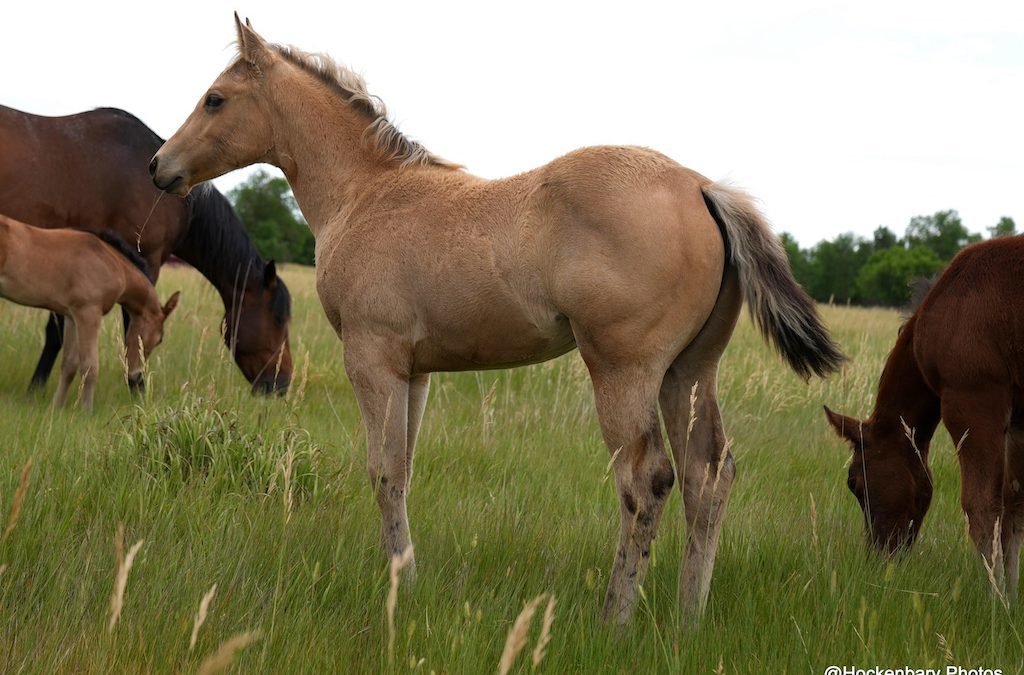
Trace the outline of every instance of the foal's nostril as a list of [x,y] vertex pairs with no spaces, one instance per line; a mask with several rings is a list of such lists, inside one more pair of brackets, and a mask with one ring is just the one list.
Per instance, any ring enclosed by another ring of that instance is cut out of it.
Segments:
[[148,167],[150,176],[153,177],[155,174],[158,167],[158,157],[154,156]]

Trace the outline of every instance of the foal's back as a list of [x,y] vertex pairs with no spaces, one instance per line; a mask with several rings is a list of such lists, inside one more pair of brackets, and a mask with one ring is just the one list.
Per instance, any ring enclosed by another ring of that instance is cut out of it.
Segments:
[[105,315],[125,290],[127,266],[119,254],[93,234],[69,229],[49,230],[37,227],[0,215],[0,295],[19,304],[46,309],[65,315],[80,307],[97,305]]
[[995,239],[968,246],[956,256],[927,295],[916,312],[914,351],[926,380],[935,391],[960,384],[1008,386],[1017,391],[1024,387],[1024,237],[1014,236]]

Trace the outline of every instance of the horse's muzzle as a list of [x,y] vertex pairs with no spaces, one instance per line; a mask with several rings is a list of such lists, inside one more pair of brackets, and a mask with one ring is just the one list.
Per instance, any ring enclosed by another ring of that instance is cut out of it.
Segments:
[[284,376],[279,374],[276,378],[272,377],[266,377],[258,379],[252,384],[252,393],[255,395],[262,395],[267,396],[274,395],[283,396],[287,393],[290,383],[290,378]]
[[143,375],[140,373],[126,376],[129,389],[132,393],[140,395],[145,392],[145,383]]

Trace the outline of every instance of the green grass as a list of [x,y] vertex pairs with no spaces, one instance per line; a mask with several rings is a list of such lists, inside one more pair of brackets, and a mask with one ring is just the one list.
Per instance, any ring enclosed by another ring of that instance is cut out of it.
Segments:
[[[894,312],[824,307],[825,317],[854,361],[841,377],[806,385],[788,371],[744,319],[722,363],[721,402],[738,465],[707,613],[698,629],[682,632],[676,602],[684,523],[678,493],[669,502],[639,611],[631,626],[618,631],[598,619],[618,526],[617,504],[584,368],[575,353],[539,366],[504,372],[436,375],[420,440],[409,507],[420,578],[411,594],[399,593],[394,662],[388,663],[385,606],[389,574],[378,544],[379,520],[366,475],[364,446],[355,401],[343,373],[340,345],[318,307],[311,269],[291,267],[282,271],[295,296],[292,341],[297,376],[289,399],[254,399],[219,340],[220,304],[213,290],[188,270],[166,269],[160,296],[182,287],[182,306],[168,324],[167,338],[152,360],[147,399],[137,407],[118,375],[114,314],[104,322],[102,364],[94,414],[50,410],[49,398],[24,395],[40,342],[43,314],[0,303],[0,528],[5,527],[25,461],[35,460],[20,518],[0,550],[0,672],[191,672],[224,641],[245,630],[260,630],[262,637],[238,655],[236,672],[495,672],[510,626],[528,599],[552,592],[558,603],[543,672],[715,672],[822,672],[827,665],[943,667],[950,652],[955,664],[1020,672],[1024,664],[1022,613],[998,605],[964,535],[955,458],[944,432],[933,453],[936,495],[920,542],[906,559],[891,564],[866,554],[859,510],[844,486],[848,450],[826,428],[821,403],[858,416],[868,412],[878,374],[900,320]],[[108,635],[109,601],[115,573],[114,533],[123,522],[126,545],[145,540],[130,573],[121,621]],[[193,652],[187,647],[199,600],[215,582],[218,589]],[[540,624],[539,615],[516,670],[525,673]]]

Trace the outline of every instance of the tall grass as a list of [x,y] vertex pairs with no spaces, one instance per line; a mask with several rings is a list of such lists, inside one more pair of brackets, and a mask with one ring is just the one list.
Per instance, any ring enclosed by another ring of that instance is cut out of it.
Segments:
[[[286,399],[255,399],[225,351],[217,330],[222,311],[214,291],[189,270],[165,269],[160,292],[184,288],[181,307],[168,324],[166,341],[151,358],[146,400],[132,400],[118,375],[116,346],[120,325],[111,317],[105,322],[95,414],[52,410],[46,398],[25,397],[45,317],[35,312],[0,303],[0,432],[3,438],[0,493],[0,672],[188,672],[233,668],[235,672],[496,672],[511,634],[521,644],[509,672],[822,672],[830,664],[990,667],[1018,673],[1024,666],[1020,609],[1001,605],[963,532],[953,445],[943,436],[932,452],[936,496],[919,543],[905,559],[888,562],[866,553],[859,512],[843,481],[848,452],[823,421],[821,403],[855,416],[868,412],[880,369],[900,321],[894,312],[825,307],[824,315],[853,361],[840,377],[805,384],[786,369],[743,319],[723,362],[718,392],[737,467],[707,613],[698,628],[684,632],[676,603],[684,523],[677,494],[669,502],[635,621],[620,631],[598,620],[620,519],[585,369],[576,355],[517,371],[436,375],[418,448],[409,508],[418,565],[417,585],[397,594],[391,614],[386,610],[392,575],[379,545],[380,524],[365,469],[365,446],[354,399],[341,367],[342,347],[321,314],[310,269],[290,267],[281,271],[295,297],[292,341],[297,383]],[[109,542],[122,523],[125,542],[145,541],[133,559],[114,631],[107,631],[119,564]],[[524,606],[543,594],[559,601],[535,604],[533,621],[516,626]]]

